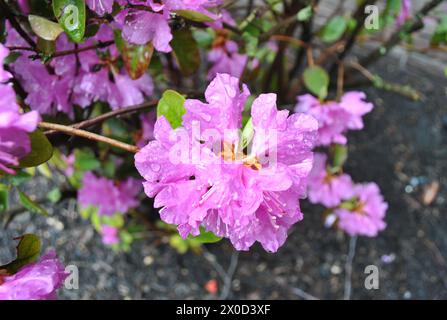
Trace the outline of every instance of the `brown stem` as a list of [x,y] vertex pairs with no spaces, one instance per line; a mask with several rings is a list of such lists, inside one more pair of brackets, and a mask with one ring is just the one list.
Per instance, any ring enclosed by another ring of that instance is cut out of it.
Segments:
[[70,135],[82,137],[91,140],[105,143],[123,150],[130,152],[135,153],[139,151],[138,147],[121,142],[113,139],[83,130],[74,128],[69,126],[45,122],[38,123],[40,128],[58,131]]
[[[68,126],[76,129],[87,128],[103,122],[109,119],[121,116],[126,114],[130,114],[150,108],[155,106],[158,104],[158,100],[154,100],[137,105],[116,110],[111,111],[103,114],[94,118],[85,120],[81,122],[76,123]],[[59,132],[55,130],[50,130],[44,133],[48,135]]]

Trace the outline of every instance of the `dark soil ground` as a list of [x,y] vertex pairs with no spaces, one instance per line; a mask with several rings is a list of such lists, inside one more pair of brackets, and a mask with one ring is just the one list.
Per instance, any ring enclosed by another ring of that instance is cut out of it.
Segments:
[[[42,236],[46,248],[53,246],[66,264],[73,264],[79,267],[80,275],[79,290],[60,290],[60,299],[190,299],[213,298],[258,299],[301,299],[305,298],[342,299],[345,292],[345,268],[350,238],[339,232],[325,229],[322,222],[322,208],[302,202],[305,220],[293,227],[286,243],[277,254],[267,254],[256,244],[251,251],[237,254],[227,241],[207,246],[204,254],[198,255],[191,252],[181,255],[155,235],[148,234],[148,239],[135,243],[130,253],[116,253],[102,245],[100,238],[87,223],[77,215],[74,201],[67,201],[54,208],[48,208],[52,214],[50,218],[21,214],[6,231],[0,231],[0,261],[9,260],[13,254],[12,238],[26,232],[34,232]],[[412,102],[392,93],[368,89],[368,97],[377,107],[366,118],[366,130],[349,134],[350,157],[347,170],[357,182],[375,181],[379,184],[389,206],[386,220],[388,227],[375,239],[359,237],[352,266],[352,299],[447,299],[447,220],[445,210],[447,206],[447,111],[446,103],[447,81],[440,70],[407,64],[403,69],[395,58],[388,58],[376,67],[385,79],[410,84],[423,93],[423,100]],[[364,285],[365,275],[364,270],[367,265],[376,265],[380,272],[380,287],[376,290],[367,290]],[[433,181],[439,182],[441,187],[431,205],[424,205],[421,198]],[[43,179],[37,179],[31,188],[37,195],[49,188]],[[213,279],[217,280],[219,289],[216,295],[211,295],[205,288],[206,283]]]

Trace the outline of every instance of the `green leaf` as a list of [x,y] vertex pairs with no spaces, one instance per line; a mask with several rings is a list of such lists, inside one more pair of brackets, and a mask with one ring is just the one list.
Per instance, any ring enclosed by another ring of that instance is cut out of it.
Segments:
[[130,77],[134,80],[138,79],[145,74],[150,64],[154,50],[152,43],[149,43],[145,45],[135,45],[131,44],[122,38],[120,30],[116,30],[114,34],[115,34],[115,42],[119,51],[122,55],[125,67]]
[[330,150],[331,155],[332,163],[335,169],[338,171],[342,168],[348,157],[348,150],[347,146],[338,144],[334,144],[336,145],[331,146],[331,152]]
[[329,75],[324,69],[319,66],[312,66],[307,68],[304,72],[304,82],[308,90],[319,97],[321,99],[325,99],[328,93],[329,79]]
[[28,18],[31,28],[36,35],[41,38],[48,41],[53,41],[57,39],[60,34],[64,31],[59,24],[42,17],[34,15],[29,15]]
[[345,18],[341,16],[336,16],[331,19],[330,20],[327,25],[323,28],[321,34],[321,38],[323,42],[329,43],[333,42],[337,40],[342,36],[345,31],[347,27],[347,22]]
[[31,143],[31,152],[24,157],[20,161],[19,168],[34,167],[46,162],[52,157],[53,153],[53,148],[51,144],[43,132],[39,128],[33,132],[29,134],[30,139]]
[[82,41],[85,33],[86,15],[85,0],[53,0],[53,10],[56,17],[60,25],[72,41],[78,43]]
[[194,74],[200,65],[200,53],[197,42],[193,36],[190,29],[181,29],[173,31],[173,40],[171,41],[171,45],[173,50],[174,56],[177,61],[181,71],[183,75],[188,76]]
[[164,116],[168,121],[173,129],[180,127],[182,123],[182,116],[186,113],[186,109],[184,107],[185,97],[173,90],[166,90],[163,94],[158,104],[157,109],[157,117]]
[[242,132],[242,138],[241,136],[242,144],[242,148],[244,148],[248,146],[252,139],[254,135],[254,131],[253,124],[251,116],[244,127],[244,128]]
[[431,44],[437,46],[435,45],[446,44],[447,42],[447,15],[445,15],[441,20],[435,31],[432,36],[431,40]]
[[59,202],[62,196],[62,194],[59,188],[55,187],[57,188],[53,188],[47,195],[47,197],[52,203],[56,203]]
[[76,170],[87,171],[92,171],[97,169],[101,167],[101,163],[96,158],[95,154],[91,151],[90,150],[86,151],[77,149],[76,151],[75,149],[75,161],[74,166]]
[[309,5],[299,11],[297,14],[297,20],[301,22],[303,22],[307,21],[312,17],[313,11],[312,7],[313,6]]
[[5,211],[8,209],[9,205],[9,187],[3,184],[0,184],[0,213]]
[[99,215],[97,210],[93,212],[92,213],[91,218],[91,222],[93,226],[97,232],[101,232],[101,217]]
[[89,219],[92,215],[96,214],[97,210],[97,208],[93,206],[89,205],[89,206],[82,208],[79,205],[79,212],[82,218],[85,219]]
[[122,213],[117,213],[112,216],[101,216],[101,224],[105,224],[116,228],[122,228],[124,225],[124,217]]
[[174,234],[170,237],[169,241],[170,245],[174,248],[176,249],[179,254],[183,254],[187,252],[188,250],[188,243],[186,240],[182,239],[180,235],[176,234]]
[[214,243],[219,241],[222,239],[211,232],[207,231],[202,227],[200,227],[200,235],[199,235],[196,237],[190,237],[192,238],[199,241],[204,244],[207,243]]
[[173,12],[175,13],[186,19],[197,22],[212,22],[215,20],[212,18],[202,13],[190,10],[177,10]]
[[19,199],[22,205],[28,210],[33,213],[40,214],[45,216],[49,215],[47,211],[37,203],[34,201],[27,195],[23,192],[19,190],[18,191],[19,195]]
[[39,257],[41,249],[41,242],[38,236],[31,234],[27,234],[15,239],[20,241],[16,249],[17,251],[17,258],[13,261],[4,266],[0,266],[0,270],[5,268],[10,275],[14,274],[21,268],[27,265],[36,261]]
[[211,46],[214,40],[215,35],[215,31],[213,29],[209,28],[205,30],[199,29],[194,29],[193,32],[193,36],[196,41],[200,47],[205,48],[207,48]]

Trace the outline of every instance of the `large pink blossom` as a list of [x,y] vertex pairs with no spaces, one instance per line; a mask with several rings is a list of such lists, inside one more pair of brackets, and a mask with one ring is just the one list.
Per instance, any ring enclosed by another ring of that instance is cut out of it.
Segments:
[[[303,217],[297,200],[305,194],[307,177],[312,167],[312,151],[316,137],[318,125],[315,119],[305,114],[291,114],[287,110],[277,111],[275,94],[262,94],[252,103],[252,121],[254,129],[254,135],[250,154],[245,154],[237,147],[240,142],[235,131],[241,128],[242,114],[245,102],[249,94],[248,88],[244,84],[241,92],[238,79],[226,74],[218,74],[205,91],[206,103],[189,98],[185,103],[186,113],[183,117],[183,127],[173,130],[165,118],[161,116],[156,123],[154,133],[155,138],[135,156],[136,167],[145,180],[144,185],[147,195],[155,198],[155,207],[160,208],[161,219],[168,223],[178,225],[179,234],[185,238],[190,234],[198,236],[200,225],[222,237],[228,237],[237,250],[247,250],[258,240],[267,251],[274,252],[286,241],[288,229]],[[174,134],[192,136],[186,148],[195,148],[196,141],[202,141],[199,146],[203,156],[195,162],[192,158],[179,162],[171,161],[170,154],[175,146],[175,140],[169,138]],[[216,141],[205,135],[197,136],[195,127],[200,125],[201,131],[208,129],[219,135]],[[221,145],[220,153],[213,148]]]
[[358,184],[354,186],[352,198],[348,199],[350,203],[348,207],[343,205],[335,210],[334,213],[338,219],[338,227],[346,232],[351,236],[358,235],[373,237],[377,236],[378,232],[383,230],[386,226],[384,219],[388,205],[384,200],[381,194],[378,186],[374,183],[368,183],[364,184]]
[[56,296],[56,290],[62,286],[63,282],[67,276],[64,266],[58,260],[54,251],[50,251],[46,255],[42,256],[38,262],[30,264],[22,268],[16,273],[10,276],[5,276],[0,273],[0,300],[41,300],[54,299]]
[[328,171],[326,163],[327,155],[320,153],[316,153],[314,159],[314,164],[311,172],[309,176],[308,189],[308,197],[310,202],[324,205],[326,207],[330,208],[338,206],[342,200],[351,197],[353,193],[353,183],[350,176],[346,174],[333,174]]
[[333,143],[342,144],[347,144],[346,130],[359,130],[363,128],[363,122],[362,117],[373,109],[373,104],[364,101],[366,95],[362,92],[351,91],[344,94],[339,102],[333,101],[322,102],[315,97],[309,94],[302,95],[297,97],[297,104],[295,108],[295,112],[303,112],[312,115],[318,120],[319,126],[318,135],[319,133],[318,145],[326,146]]
[[3,70],[3,61],[8,52],[4,46],[0,44],[0,170],[14,175],[14,170],[9,167],[19,165],[19,160],[30,152],[31,148],[31,144],[28,134],[36,129],[40,118],[39,114],[35,111],[24,114],[19,113],[19,106],[16,101],[16,96],[11,83],[5,83],[11,76],[9,73]]
[[84,208],[90,206],[97,207],[99,215],[112,215],[116,213],[126,213],[131,208],[135,208],[139,204],[137,197],[141,189],[140,181],[133,178],[129,178],[125,181],[117,182],[101,177],[97,177],[94,173],[88,172],[84,176],[82,182],[82,187],[78,192],[78,201],[81,207]]

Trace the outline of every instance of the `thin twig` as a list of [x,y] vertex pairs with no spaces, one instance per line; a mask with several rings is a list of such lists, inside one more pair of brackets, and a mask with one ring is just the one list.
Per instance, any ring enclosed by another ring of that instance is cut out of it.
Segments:
[[[121,116],[126,114],[130,114],[150,108],[155,106],[158,104],[158,100],[153,100],[137,105],[120,109],[114,110],[103,114],[94,118],[86,120],[68,126],[76,129],[87,128],[103,122],[109,119]],[[50,130],[45,132],[46,136],[47,135],[59,132],[56,130]]]
[[69,135],[82,137],[93,141],[102,142],[129,152],[135,153],[139,151],[138,147],[121,142],[113,139],[83,130],[78,129],[68,126],[46,122],[42,122],[38,124],[40,128],[54,130],[62,132]]
[[345,266],[345,274],[344,293],[344,300],[350,300],[351,296],[352,288],[352,266],[356,248],[357,236],[354,236],[350,238],[349,245],[349,249],[347,258]]

